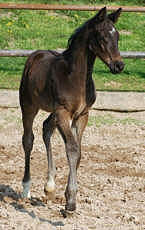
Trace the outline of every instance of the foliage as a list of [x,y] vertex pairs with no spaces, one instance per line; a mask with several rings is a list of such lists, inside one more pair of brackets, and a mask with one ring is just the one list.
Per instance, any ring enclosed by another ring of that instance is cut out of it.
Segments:
[[141,126],[145,125],[145,122],[140,120],[129,117],[128,117],[121,119],[117,118],[114,116],[110,114],[105,114],[102,116],[103,115],[89,116],[88,125],[88,126],[92,126],[95,125],[97,127],[104,126],[102,125],[108,126],[121,124],[124,125],[129,125],[133,124],[137,126]]

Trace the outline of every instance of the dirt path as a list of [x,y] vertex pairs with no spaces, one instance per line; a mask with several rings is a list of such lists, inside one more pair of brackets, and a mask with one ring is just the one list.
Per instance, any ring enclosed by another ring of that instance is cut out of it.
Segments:
[[43,202],[44,195],[43,191],[47,170],[47,165],[45,149],[42,140],[41,135],[42,123],[47,114],[43,112],[39,113],[34,125],[35,139],[34,147],[31,159],[31,169],[32,183],[31,194],[33,198],[30,202],[21,201],[19,197],[21,190],[21,180],[23,176],[24,164],[24,154],[21,145],[21,137],[22,133],[21,116],[19,108],[13,109],[0,109],[0,230],[10,230],[15,229],[19,230],[38,229],[89,230],[93,229],[102,230],[141,230],[145,229],[145,135],[145,112],[128,114],[124,113],[91,112],[89,124],[84,134],[82,145],[82,159],[78,173],[79,187],[77,198],[77,210],[74,215],[64,219],[60,213],[60,209],[63,208],[65,203],[64,194],[68,171],[68,167],[64,150],[63,143],[57,131],[53,138],[53,153],[57,167],[57,175],[56,179],[57,189],[54,201]]

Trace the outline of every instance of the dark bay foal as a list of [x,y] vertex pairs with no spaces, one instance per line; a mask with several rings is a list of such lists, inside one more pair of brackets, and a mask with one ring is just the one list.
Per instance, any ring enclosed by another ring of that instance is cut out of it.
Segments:
[[121,7],[115,12],[108,15],[107,14],[106,8],[102,8],[95,16],[87,21],[73,33],[68,42],[68,48],[61,54],[51,50],[45,51],[36,51],[29,57],[26,63],[23,74],[20,87],[20,101],[24,131],[22,141],[25,154],[25,169],[23,181],[23,197],[30,197],[30,156],[33,145],[34,137],[32,129],[33,121],[39,109],[41,109],[51,113],[50,114],[43,124],[43,138],[46,148],[48,160],[48,178],[45,187],[45,191],[49,194],[54,193],[55,187],[55,176],[56,170],[52,158],[50,138],[57,127],[64,141],[65,145],[68,162],[70,169],[65,193],[66,201],[65,209],[69,211],[74,211],[76,207],[77,179],[77,170],[79,166],[81,155],[81,143],[82,135],[88,120],[88,112],[96,98],[95,88],[92,76],[94,62],[96,57],[98,57],[109,67],[111,72],[115,74],[121,72],[124,67],[118,48],[118,44],[119,34],[114,25],[121,13]]

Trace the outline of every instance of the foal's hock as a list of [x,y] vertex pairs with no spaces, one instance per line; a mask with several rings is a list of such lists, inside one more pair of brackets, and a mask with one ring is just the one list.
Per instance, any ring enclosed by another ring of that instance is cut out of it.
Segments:
[[124,67],[118,48],[118,44],[119,34],[114,25],[121,13],[121,7],[115,12],[107,15],[106,7],[100,10],[95,16],[87,21],[80,27],[76,29],[69,39],[67,49],[63,52],[61,54],[51,50],[45,51],[40,50],[33,53],[28,59],[25,65],[22,78],[19,92],[20,96],[20,101],[24,131],[22,141],[25,154],[25,169],[23,181],[23,197],[30,197],[30,155],[32,150],[34,138],[32,127],[34,119],[39,109],[49,112],[50,114],[43,124],[43,138],[46,148],[48,160],[48,173],[47,182],[44,189],[47,194],[50,195],[55,192],[55,175],[56,171],[52,156],[50,139],[55,129],[58,129],[64,141],[69,167],[70,169],[65,193],[66,201],[65,209],[69,211],[74,211],[76,207],[77,181],[77,170],[79,166],[81,155],[81,141],[83,132],[87,124],[88,118],[88,111],[96,99],[95,86],[92,77],[93,68],[96,57],[99,57],[109,68],[113,74],[120,73]]

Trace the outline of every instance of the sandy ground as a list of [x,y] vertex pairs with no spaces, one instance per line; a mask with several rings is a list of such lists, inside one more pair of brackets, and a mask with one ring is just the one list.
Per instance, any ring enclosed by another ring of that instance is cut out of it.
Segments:
[[[23,202],[20,198],[20,193],[22,190],[21,181],[23,176],[24,166],[24,154],[21,144],[22,126],[20,109],[15,109],[0,109],[0,230],[10,230],[14,229],[21,230],[26,230],[30,229],[39,230],[43,229],[62,230],[89,230],[93,229],[98,230],[141,230],[145,229],[145,137],[145,112],[127,114],[127,113],[100,112],[94,111],[91,112],[91,126],[86,127],[82,143],[82,157],[80,166],[78,172],[78,184],[79,190],[77,196],[77,209],[74,214],[64,218],[60,212],[65,203],[64,194],[68,172],[68,167],[63,143],[57,131],[52,139],[53,149],[53,154],[57,168],[57,174],[56,181],[57,189],[54,201],[44,202],[44,194],[43,189],[46,178],[47,170],[47,161],[45,149],[42,139],[42,121],[46,118],[47,114],[43,112],[39,113],[35,121],[34,126],[35,141],[33,151],[31,157],[31,171],[32,183],[31,190],[32,200]],[[96,126],[94,116],[102,119],[98,126]]]

